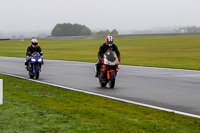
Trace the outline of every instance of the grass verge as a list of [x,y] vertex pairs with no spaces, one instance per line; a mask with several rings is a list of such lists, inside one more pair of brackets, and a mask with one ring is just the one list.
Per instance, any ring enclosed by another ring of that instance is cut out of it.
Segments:
[[97,132],[157,132],[177,133],[178,132],[185,133],[183,132],[199,133],[200,129],[200,119],[193,118],[172,113],[152,109],[130,104],[87,94],[81,93],[41,84],[8,76],[0,75],[0,79],[4,79],[4,104],[0,106],[0,132],[8,133],[13,132],[23,133],[40,132]]

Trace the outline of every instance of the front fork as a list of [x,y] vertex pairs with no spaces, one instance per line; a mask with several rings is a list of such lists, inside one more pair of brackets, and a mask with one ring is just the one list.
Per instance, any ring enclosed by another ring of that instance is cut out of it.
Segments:
[[110,80],[110,73],[113,71],[116,77],[116,73],[115,70],[108,70],[107,73],[107,79]]
[[109,69],[105,66],[103,66],[103,67],[100,72],[102,72],[100,74],[103,78],[104,76],[104,75],[106,72],[107,70],[107,80],[110,80],[110,74],[113,70],[114,72],[114,74],[115,78],[119,69],[118,67],[115,69]]
[[107,70],[107,79],[110,80],[110,74],[113,70],[114,72],[114,77],[118,76],[117,75],[117,73],[119,69],[117,66],[116,70],[112,69],[111,70]]
[[33,67],[33,73],[35,73],[35,69],[37,65],[38,66],[40,71],[41,68],[39,64],[34,64]]

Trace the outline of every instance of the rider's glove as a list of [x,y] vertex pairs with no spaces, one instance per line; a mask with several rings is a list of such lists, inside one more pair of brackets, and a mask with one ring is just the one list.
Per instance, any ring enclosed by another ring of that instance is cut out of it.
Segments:
[[28,60],[30,57],[31,56],[26,56],[26,60]]

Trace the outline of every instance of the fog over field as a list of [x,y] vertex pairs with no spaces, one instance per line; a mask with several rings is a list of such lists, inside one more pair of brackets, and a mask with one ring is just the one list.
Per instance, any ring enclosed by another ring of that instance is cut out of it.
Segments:
[[199,4],[200,6],[200,1],[198,0],[155,0],[100,0],[96,1],[90,0],[47,0],[0,0],[0,6],[1,4],[0,13],[1,18],[0,25],[0,34],[6,34],[20,32],[21,34],[25,33],[26,34],[36,32],[50,34],[51,31],[57,23],[76,23],[87,26],[93,31],[109,29],[109,30],[116,29],[121,33],[130,33],[133,31],[139,31],[157,29],[168,29],[172,30],[172,29],[177,27],[196,26],[200,26],[200,18],[198,14],[200,11]]

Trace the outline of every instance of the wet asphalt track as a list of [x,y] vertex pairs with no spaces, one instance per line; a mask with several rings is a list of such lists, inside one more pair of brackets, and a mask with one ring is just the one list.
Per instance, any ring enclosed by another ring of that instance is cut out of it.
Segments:
[[[107,88],[101,88],[98,82],[98,78],[94,78],[94,63],[73,62],[69,61],[65,61],[45,60],[45,64],[42,69],[39,80],[41,81],[83,90],[120,98],[128,100],[156,106],[183,112],[198,115],[200,115],[200,71],[183,70],[146,67],[127,66],[121,65],[119,66],[120,70],[117,76],[115,87],[114,89]],[[18,58],[0,57],[0,72],[4,72],[20,76],[29,78],[28,73],[24,68],[24,59]]]

